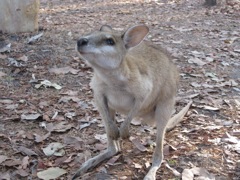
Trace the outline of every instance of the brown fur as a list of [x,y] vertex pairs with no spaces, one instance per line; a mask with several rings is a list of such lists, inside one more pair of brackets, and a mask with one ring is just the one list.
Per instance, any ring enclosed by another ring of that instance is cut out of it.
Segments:
[[[120,137],[125,138],[129,137],[129,127],[131,120],[135,117],[143,118],[144,122],[155,122],[157,127],[157,145],[153,157],[152,166],[144,179],[146,180],[155,179],[155,175],[157,170],[160,166],[163,159],[163,142],[165,131],[169,123],[172,123],[170,118],[174,107],[178,81],[179,77],[178,72],[174,64],[169,60],[169,56],[160,48],[146,41],[142,41],[148,32],[148,28],[142,24],[128,29],[124,34],[115,33],[109,26],[103,26],[100,31],[95,32],[82,38],[78,42],[78,49],[81,58],[87,62],[94,70],[94,76],[91,82],[91,86],[94,91],[94,98],[98,109],[102,117],[107,135],[108,139],[108,149],[103,153],[87,161],[75,175],[74,178],[84,173],[106,159],[111,157],[121,150],[119,140]],[[127,115],[127,119],[124,121],[119,129],[114,121],[114,116],[116,111]],[[114,41],[114,45],[109,44],[109,38]]]

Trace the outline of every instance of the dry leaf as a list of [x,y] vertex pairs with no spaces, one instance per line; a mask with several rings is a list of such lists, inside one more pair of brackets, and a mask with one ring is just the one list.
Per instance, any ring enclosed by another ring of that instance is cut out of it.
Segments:
[[197,88],[203,86],[201,84],[196,82],[192,82],[191,85],[192,86]]
[[235,144],[240,143],[240,139],[236,138],[238,137],[232,136],[227,132],[226,132],[222,138],[221,141],[223,142],[227,142]]
[[75,69],[72,68],[72,67],[66,66],[68,67],[56,68],[52,68],[48,71],[51,73],[60,74],[65,74],[70,73],[75,75],[76,74],[80,71]]
[[0,48],[0,53],[6,52],[10,52],[11,48],[11,43],[10,43],[6,45],[5,46]]
[[14,102],[12,100],[8,99],[0,99],[0,103],[7,104],[12,104]]
[[69,146],[73,147],[77,150],[80,150],[82,147],[84,143],[82,139],[78,137],[64,137],[64,144],[65,144]]
[[49,123],[46,125],[47,127],[46,129],[50,132],[64,132],[72,128],[73,126],[74,128],[74,125],[69,123],[70,122],[64,121],[61,122],[56,124]]
[[32,150],[22,146],[21,146],[17,148],[19,149],[18,150],[26,155],[30,156],[34,156],[32,155],[37,156],[39,155],[37,154]]
[[97,119],[94,119],[90,121],[80,125],[80,130],[82,130],[82,129],[87,127],[91,125],[92,124],[97,122]]
[[106,144],[98,143],[96,143],[95,146],[95,150],[101,151],[106,149]]
[[0,54],[0,59],[6,59],[8,57],[6,55],[2,54]]
[[137,126],[141,125],[141,119],[139,118],[133,118],[133,121],[132,119],[131,124]]
[[137,163],[133,163],[135,168],[138,169],[142,169],[142,165],[141,165]]
[[22,169],[19,169],[13,172],[15,173],[21,176],[21,177],[25,177],[29,176],[29,173]]
[[71,96],[77,96],[79,92],[80,91],[76,91],[68,90],[59,94]]
[[114,156],[106,163],[109,165],[114,165],[117,160],[121,157],[121,154]]
[[58,102],[58,103],[65,102],[66,103],[71,100],[74,102],[78,102],[82,100],[77,97],[73,96],[64,96],[62,97],[61,97],[59,101]]
[[219,108],[215,107],[213,107],[205,105],[204,107],[203,105],[203,109],[207,110],[216,111],[221,110]]
[[8,156],[2,155],[0,155],[0,164],[6,160],[9,159]]
[[29,61],[28,60],[28,57],[24,55],[21,57],[17,59],[25,62]]
[[8,105],[4,108],[9,110],[13,110],[17,109],[18,105],[19,104],[12,104]]
[[0,176],[1,180],[11,180],[10,174],[8,172],[2,173],[0,171]]
[[7,74],[2,72],[1,70],[0,73],[0,78],[1,78],[7,75]]
[[5,164],[3,165],[8,166],[10,167],[11,166],[15,166],[23,164],[22,163],[22,161],[17,159],[9,159],[11,160],[7,160],[1,164]]
[[163,151],[164,156],[165,155],[169,155],[171,151],[172,152],[177,150],[178,149],[168,144],[164,146]]
[[40,39],[40,38],[43,34],[44,33],[40,33],[28,39],[27,43],[30,44],[31,44]]
[[189,169],[184,169],[182,173],[182,180],[193,180],[194,179],[194,175],[192,171]]
[[22,120],[34,120],[38,119],[41,115],[42,114],[37,113],[35,114],[22,114],[21,117]]
[[26,169],[29,164],[29,158],[30,157],[26,156],[22,159],[22,165],[21,163],[22,169]]
[[199,178],[209,180],[215,180],[215,176],[207,171],[205,168],[193,167],[195,168],[189,169],[184,169],[182,173],[182,180],[192,180],[194,179],[194,175],[197,175],[198,177]]
[[56,179],[64,174],[68,173],[67,172],[67,171],[58,167],[50,167],[52,168],[48,168],[48,169],[37,173],[37,177],[41,179],[46,180]]
[[164,163],[167,168],[172,171],[175,176],[180,177],[181,175],[181,173],[180,173],[175,169],[169,166],[169,164],[165,161]]
[[54,142],[52,143],[50,143],[47,147],[43,148],[42,148],[45,155],[48,156],[56,155],[57,156],[62,156],[66,153],[63,151],[61,151],[64,146],[62,143]]
[[147,150],[147,148],[146,147],[142,145],[140,140],[136,138],[130,137],[131,142],[135,145],[138,149],[139,150],[142,152],[148,151]]
[[39,142],[38,143],[43,141],[48,138],[51,134],[51,132],[46,133],[44,136],[37,135],[39,134],[34,134],[35,138],[35,142]]
[[42,80],[44,81],[40,81],[40,84],[36,84],[35,87],[36,88],[38,89],[43,86],[46,87],[52,87],[58,90],[62,89],[63,88],[59,85],[55,83],[53,83],[47,80]]
[[194,64],[201,66],[206,65],[204,64],[208,64],[207,63],[203,61],[198,58],[190,58],[188,61],[189,63]]
[[238,86],[238,83],[234,80],[230,80],[225,82],[219,85],[222,86],[230,86],[230,87],[234,86]]
[[76,116],[76,113],[74,112],[68,112],[64,114],[64,117],[66,117],[70,119],[71,119]]
[[95,137],[95,139],[99,140],[101,143],[106,144],[107,142],[107,135],[105,134],[97,134],[93,137]]

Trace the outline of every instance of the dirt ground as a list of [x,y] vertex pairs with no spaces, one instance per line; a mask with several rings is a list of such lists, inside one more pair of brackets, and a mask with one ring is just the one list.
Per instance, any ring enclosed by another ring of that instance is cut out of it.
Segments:
[[[154,43],[159,44],[170,52],[174,62],[179,68],[181,79],[176,108],[178,112],[191,99],[193,103],[183,122],[174,129],[166,134],[164,151],[165,161],[157,173],[157,179],[201,179],[240,180],[240,174],[240,38],[240,4],[238,0],[231,0],[213,7],[203,7],[203,1],[169,0],[148,1],[138,0],[129,1],[125,0],[72,0],[66,1],[60,0],[43,1],[41,3],[39,17],[39,32],[15,34],[0,34],[0,76],[0,179],[55,179],[46,178],[47,174],[55,174],[56,179],[69,179],[85,160],[98,154],[106,148],[106,141],[105,132],[98,113],[93,103],[93,97],[89,84],[93,71],[80,60],[75,49],[76,41],[82,35],[97,30],[104,24],[111,25],[114,29],[122,31],[133,25],[140,24],[145,24],[151,29],[147,39]],[[131,139],[122,142],[123,152],[84,175],[83,179],[142,179],[148,170],[155,144],[154,144],[156,129],[141,125],[136,122],[131,126]],[[29,38],[42,33],[41,37],[35,41],[28,43]],[[11,42],[10,51],[3,52],[3,48]],[[118,115],[117,119],[120,124],[124,117]]]

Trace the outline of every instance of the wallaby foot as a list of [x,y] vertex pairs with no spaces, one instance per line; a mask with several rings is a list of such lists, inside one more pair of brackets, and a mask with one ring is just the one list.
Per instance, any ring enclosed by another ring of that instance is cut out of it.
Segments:
[[149,170],[147,174],[144,178],[144,180],[155,180],[156,178],[156,173],[159,168],[160,168],[163,158],[164,157],[160,154],[163,154],[160,152],[156,152],[156,150],[153,156],[152,165]]
[[82,175],[91,169],[92,169],[102,162],[110,158],[115,155],[119,152],[120,152],[121,148],[120,149],[120,144],[119,140],[113,140],[112,143],[112,145],[108,147],[108,149],[104,152],[86,161],[78,171],[76,172],[72,178],[72,180],[73,180]]
[[146,176],[145,175],[144,180],[155,180],[156,178],[156,173],[160,166],[161,165],[154,165],[156,166],[152,165]]

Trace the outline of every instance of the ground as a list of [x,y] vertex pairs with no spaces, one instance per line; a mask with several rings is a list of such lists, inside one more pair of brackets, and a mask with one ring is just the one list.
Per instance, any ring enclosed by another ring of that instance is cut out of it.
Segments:
[[[105,0],[65,1],[59,0],[41,1],[39,17],[39,32],[15,34],[0,33],[0,175],[1,179],[48,179],[47,174],[54,174],[52,179],[69,179],[85,160],[98,154],[106,148],[105,132],[98,113],[94,105],[92,92],[89,85],[93,71],[80,60],[75,49],[76,41],[82,35],[99,29],[101,25],[108,24],[118,30],[122,31],[135,24],[145,24],[151,29],[147,39],[154,43],[159,44],[170,52],[173,61],[178,67],[181,77],[176,106],[177,111],[184,107],[189,100],[194,101],[183,122],[166,134],[164,150],[165,161],[157,173],[157,179],[235,179],[240,179],[240,85],[240,26],[239,1],[233,0],[225,2],[219,0],[217,6],[209,7],[204,6],[202,1],[172,0],[147,1],[139,0],[128,1],[124,0],[117,1]],[[83,179],[143,179],[149,167],[153,150],[156,130],[146,126],[142,126],[135,122],[131,127],[131,139],[122,142],[123,152],[84,175]],[[28,42],[29,38],[44,33],[36,41]],[[9,51],[2,50],[8,43],[12,43]],[[123,116],[118,115],[119,124],[123,120]]]

